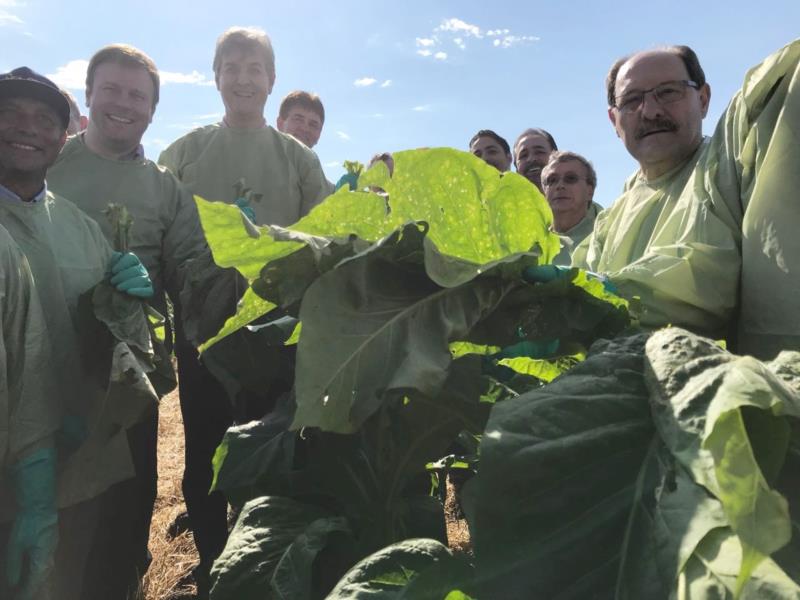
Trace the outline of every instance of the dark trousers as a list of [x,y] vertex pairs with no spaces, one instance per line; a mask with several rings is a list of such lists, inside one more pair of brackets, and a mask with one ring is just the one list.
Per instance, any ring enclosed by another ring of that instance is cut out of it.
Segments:
[[84,593],[80,600],[125,600],[135,592],[151,560],[148,549],[149,533],[157,491],[157,457],[158,411],[156,407],[143,420],[128,431],[128,439],[136,474],[134,478],[115,484],[101,496],[99,506],[98,525],[86,565]]
[[175,351],[178,362],[179,393],[185,436],[185,465],[182,487],[190,523],[201,562],[201,571],[207,574],[208,570],[224,548],[228,537],[227,518],[227,501],[221,492],[209,492],[213,477],[212,462],[214,454],[233,418],[231,404],[224,389],[199,360],[197,350],[185,340],[180,327],[176,327],[176,338]]

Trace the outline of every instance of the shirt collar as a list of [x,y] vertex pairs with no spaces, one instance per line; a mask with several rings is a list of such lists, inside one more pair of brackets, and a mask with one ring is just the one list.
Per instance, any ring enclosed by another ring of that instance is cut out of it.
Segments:
[[[0,198],[7,201],[20,202],[28,203],[17,195],[17,194],[1,184],[0,185]],[[32,203],[37,203],[41,201],[46,197],[47,191],[46,181],[42,188],[30,201]]]
[[[222,121],[221,122],[221,126],[225,128],[231,128],[231,127],[227,121],[227,117],[223,117]],[[258,128],[256,129],[266,129],[268,126],[266,119],[261,118],[263,119],[262,125]]]

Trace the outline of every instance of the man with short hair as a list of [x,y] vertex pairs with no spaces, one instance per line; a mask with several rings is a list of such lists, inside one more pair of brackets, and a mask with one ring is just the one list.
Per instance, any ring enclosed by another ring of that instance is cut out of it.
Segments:
[[529,128],[522,132],[518,137],[514,145],[514,165],[517,173],[525,177],[541,191],[543,191],[541,179],[541,173],[551,153],[558,150],[556,143],[552,135],[544,129],[538,128]]
[[[217,41],[213,64],[216,85],[226,110],[222,122],[193,130],[173,143],[161,154],[159,162],[168,168],[194,193],[208,200],[235,203],[256,224],[288,226],[298,221],[329,194],[331,187],[325,178],[318,157],[308,146],[266,124],[263,111],[275,81],[275,60],[271,41],[264,31],[254,28],[233,27],[224,32]],[[199,361],[196,350],[181,338],[179,329],[175,349],[179,360],[180,395],[187,445],[183,489],[195,542],[200,555],[200,566],[195,572],[199,587],[206,592],[210,567],[223,549],[227,539],[227,502],[220,492],[209,493],[213,473],[211,463],[216,449],[233,420],[232,406],[222,387]],[[270,389],[270,398],[259,398],[268,404],[279,391]],[[290,388],[294,373],[286,372],[286,386]],[[248,198],[240,196],[243,188],[251,190]]]
[[[45,182],[45,174],[64,144],[69,117],[69,104],[53,82],[25,67],[0,75],[0,221],[17,243],[31,266],[37,297],[43,307],[46,330],[38,332],[60,350],[45,364],[33,365],[52,385],[49,393],[58,394],[56,419],[60,424],[59,443],[42,445],[11,469],[14,484],[1,490],[14,489],[19,521],[8,535],[7,574],[11,588],[19,582],[22,565],[27,569],[20,598],[34,598],[32,585],[41,584],[53,561],[56,539],[60,538],[55,561],[54,597],[64,600],[84,600],[84,568],[98,520],[98,504],[109,487],[134,475],[124,429],[113,427],[111,437],[91,437],[102,416],[115,409],[106,402],[106,384],[98,374],[98,366],[85,356],[88,348],[99,343],[82,307],[82,299],[111,273],[111,284],[125,293],[145,299],[154,292],[146,271],[135,255],[114,253],[95,222],[65,198],[52,194]],[[27,423],[16,423],[19,428],[9,432],[13,437],[27,435]],[[54,483],[56,453],[59,457],[58,490]],[[140,326],[146,327],[144,312],[139,308]],[[60,509],[56,533],[56,502]],[[0,512],[8,504],[0,500]]]
[[496,168],[502,173],[509,171],[512,160],[510,147],[507,141],[495,132],[491,130],[485,129],[477,132],[470,141],[469,146],[470,152]]
[[640,168],[627,182],[622,196],[597,218],[593,234],[573,253],[573,265],[607,274],[624,297],[640,297],[643,310],[640,322],[647,327],[658,327],[671,323],[711,336],[724,337],[737,300],[738,274],[740,263],[738,234],[725,206],[712,198],[693,193],[692,176],[707,147],[703,140],[702,121],[708,110],[711,91],[695,53],[687,46],[673,46],[662,49],[641,52],[619,60],[612,66],[607,79],[609,119],[631,155],[639,162]]
[[283,133],[289,134],[304,143],[307,147],[312,148],[316,145],[320,137],[324,123],[325,117],[324,107],[318,95],[300,90],[295,90],[286,95],[280,105],[277,121],[277,129]]
[[592,231],[596,217],[602,210],[602,206],[592,201],[597,182],[595,170],[587,159],[576,153],[564,151],[557,151],[552,153],[542,173],[542,179],[545,195],[554,217],[553,230],[561,236],[568,238],[571,244],[563,246],[561,251],[552,263],[559,265],[569,265],[571,261],[570,254]]
[[[86,130],[68,141],[48,177],[53,189],[74,200],[82,210],[95,219],[108,240],[114,240],[115,232],[105,213],[109,203],[123,204],[134,220],[129,232],[131,250],[139,254],[153,281],[156,292],[150,304],[161,314],[168,315],[165,291],[176,308],[176,320],[180,320],[181,297],[193,266],[204,261],[212,263],[192,194],[166,170],[145,157],[141,140],[152,119],[159,97],[159,73],[151,58],[136,48],[122,43],[102,47],[91,59],[87,70],[86,97],[91,119]],[[117,485],[103,504],[104,538],[96,540],[91,559],[92,567],[104,575],[86,598],[119,599],[136,587],[149,562],[147,546],[152,513],[157,491],[156,457],[158,428],[158,411],[156,406],[141,423],[129,431],[129,441],[136,468],[136,478]],[[225,317],[210,311],[206,318],[223,322]],[[173,381],[158,390],[163,393],[175,386]],[[208,277],[225,276],[218,270],[209,272]],[[235,306],[236,299],[232,292],[229,302]],[[172,371],[165,356],[164,367]]]

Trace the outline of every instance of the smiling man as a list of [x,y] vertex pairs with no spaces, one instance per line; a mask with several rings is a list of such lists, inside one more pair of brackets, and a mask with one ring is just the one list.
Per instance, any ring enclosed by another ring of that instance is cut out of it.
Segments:
[[[166,292],[178,312],[192,265],[211,260],[195,204],[190,192],[169,172],[145,157],[141,140],[153,117],[159,98],[159,75],[155,64],[145,53],[129,45],[115,44],[100,49],[89,61],[86,80],[86,100],[90,115],[87,129],[69,140],[48,175],[50,186],[64,196],[73,199],[80,208],[95,220],[111,242],[117,235],[105,213],[110,202],[125,206],[134,221],[128,234],[130,248],[140,256],[153,281],[156,293],[150,303],[160,314],[167,315]],[[137,477],[114,487],[103,510],[105,539],[99,539],[92,553],[92,568],[105,576],[97,579],[98,588],[86,593],[86,598],[116,599],[125,597],[128,588],[135,588],[149,561],[147,547],[151,517],[157,490],[156,457],[158,422],[158,412],[155,408],[141,423],[129,431],[129,441],[136,468]],[[207,272],[208,277],[227,277],[221,270]],[[236,298],[231,295],[230,302],[235,307]],[[170,388],[166,381],[161,393]],[[225,315],[218,315],[221,323]]]
[[597,182],[595,170],[589,161],[582,156],[572,152],[558,151],[551,154],[548,162],[542,172],[542,177],[545,195],[554,217],[553,230],[563,237],[567,237],[572,244],[563,246],[562,250],[553,262],[559,265],[569,265],[571,261],[570,255],[575,247],[583,241],[592,231],[596,217],[602,210],[602,206],[592,201]]
[[469,146],[470,152],[496,168],[502,173],[509,171],[512,159],[509,144],[505,139],[493,131],[487,129],[478,131],[470,141]]
[[608,115],[617,135],[639,164],[639,170],[626,182],[624,194],[596,219],[593,233],[573,252],[573,265],[608,275],[624,297],[640,297],[643,310],[641,324],[656,328],[671,323],[711,336],[724,337],[737,300],[739,259],[738,235],[725,206],[716,203],[714,199],[693,194],[693,173],[707,146],[702,135],[702,121],[708,110],[711,92],[695,52],[686,46],[672,46],[666,48],[642,52],[618,60],[611,68],[607,77]]
[[[318,157],[307,145],[267,124],[264,115],[265,105],[275,83],[275,58],[270,38],[260,29],[235,27],[224,32],[217,41],[213,64],[214,78],[226,111],[222,122],[193,130],[170,145],[161,155],[159,161],[196,194],[208,200],[235,203],[255,224],[289,226],[304,216],[333,190],[325,178]],[[231,402],[222,388],[198,359],[196,350],[178,335],[176,339],[176,354],[179,360],[180,398],[186,436],[186,462],[183,484],[184,497],[201,562],[194,575],[202,597],[207,594],[209,568],[224,548],[227,538],[227,502],[219,491],[209,494],[212,478],[212,458],[226,430],[233,422]],[[251,418],[261,417],[269,404],[282,390],[271,389],[265,406],[257,405]],[[285,373],[287,390],[293,380],[293,371],[288,367]],[[241,195],[244,188],[251,190],[245,198]]]
[[277,122],[277,129],[282,132],[293,136],[311,149],[319,142],[325,118],[324,107],[318,95],[300,90],[296,90],[289,93],[281,102]]
[[[52,377],[58,412],[55,417],[62,425],[56,446],[41,447],[16,469],[18,510],[26,521],[12,528],[8,551],[16,568],[8,561],[11,587],[17,583],[22,564],[29,572],[24,585],[29,588],[35,575],[51,564],[55,540],[54,487],[52,477],[57,452],[59,458],[58,491],[60,543],[55,560],[54,598],[73,600],[94,598],[81,588],[103,572],[86,568],[104,500],[114,485],[134,476],[125,428],[113,427],[113,437],[104,440],[93,437],[96,424],[114,408],[106,403],[106,387],[95,364],[86,359],[87,349],[98,344],[97,331],[85,317],[82,300],[112,272],[111,282],[119,290],[145,299],[154,292],[146,271],[135,255],[114,253],[96,222],[66,199],[51,192],[44,178],[65,142],[69,115],[68,102],[52,82],[24,67],[0,76],[0,220],[24,253],[30,265],[37,296],[44,310],[45,334],[57,351],[47,364],[36,365],[40,377]],[[22,434],[27,424],[21,423],[12,435]],[[145,314],[141,311],[139,326],[145,327]],[[40,597],[23,593],[12,598]],[[118,278],[126,279],[129,283],[123,286]],[[0,500],[0,513],[7,504]]]
[[556,143],[552,135],[544,129],[536,128],[529,128],[522,132],[517,139],[514,146],[514,163],[517,173],[525,177],[538,188],[543,191],[541,175],[551,153],[558,150]]

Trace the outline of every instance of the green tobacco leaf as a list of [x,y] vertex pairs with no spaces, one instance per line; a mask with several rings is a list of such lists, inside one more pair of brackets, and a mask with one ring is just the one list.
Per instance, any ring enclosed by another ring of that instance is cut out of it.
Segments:
[[100,283],[94,289],[92,295],[92,302],[95,317],[105,325],[116,339],[127,344],[145,356],[152,357],[153,351],[145,308],[142,301],[131,296],[118,291],[108,283]]
[[276,305],[260,298],[251,288],[248,288],[241,299],[238,304],[236,313],[227,320],[221,330],[212,338],[207,341],[199,347],[200,352],[204,352],[215,344],[261,317],[277,307]]
[[305,294],[300,315],[305,330],[298,346],[298,376],[296,386],[298,410],[292,427],[316,426],[328,431],[347,433],[354,431],[391,396],[414,390],[427,397],[436,397],[446,377],[451,358],[448,345],[452,340],[464,338],[474,324],[498,303],[506,291],[520,284],[485,277],[456,288],[441,288],[430,281],[420,263],[423,234],[416,225],[409,225],[359,257],[349,260],[317,280]]
[[[496,170],[470,154],[450,149],[428,149],[394,153],[395,175],[388,180],[388,171],[381,162],[362,175],[363,185],[372,185],[370,178],[380,179],[380,186],[390,194],[389,200],[372,192],[350,192],[346,187],[333,194],[289,229],[293,231],[331,239],[355,236],[362,240],[375,242],[410,221],[426,221],[431,228],[431,239],[441,254],[461,259],[461,268],[468,264],[479,266],[513,254],[532,251],[541,255],[539,262],[549,262],[559,251],[559,239],[549,231],[553,216],[546,202],[535,187],[517,174],[499,175]],[[275,239],[276,229],[245,227],[238,208],[222,203],[209,203],[195,196],[205,233],[216,263],[224,267],[235,267],[251,282],[259,276],[263,267],[272,261],[286,257],[304,246],[298,241]],[[242,325],[245,316],[267,312],[248,306],[255,301],[251,296],[244,300],[239,311],[241,318],[229,321],[224,328],[227,333]],[[317,266],[310,271],[291,275],[306,280],[314,277]],[[273,269],[270,276],[277,277],[278,273]]]
[[465,502],[475,553],[481,592],[477,597],[527,598],[534,589],[540,598],[613,598],[620,557],[641,471],[647,467],[648,451],[654,437],[643,374],[644,335],[596,345],[585,361],[551,384],[494,406],[480,445],[480,464],[477,476],[464,487]]
[[212,462],[214,474],[211,489],[223,491],[232,504],[240,504],[256,495],[289,495],[291,491],[289,480],[294,458],[296,434],[287,431],[293,412],[293,404],[287,400],[281,403],[263,419],[229,428],[217,449]]
[[789,444],[789,417],[796,420],[800,413],[800,397],[765,365],[751,357],[735,357],[709,341],[674,327],[654,333],[647,346],[648,384],[653,394],[656,422],[663,438],[675,455],[694,477],[721,501],[733,531],[740,538],[743,549],[739,585],[743,586],[752,571],[762,560],[787,544],[791,537],[791,523],[786,498],[770,486],[768,479],[774,480],[781,471]]
[[[318,508],[281,497],[259,497],[245,504],[230,535],[225,548],[211,569],[211,600],[261,600],[272,596],[273,591],[272,581],[275,570],[290,550],[293,543],[316,521],[331,518]],[[343,524],[338,519],[324,527],[315,526],[314,538],[320,542],[316,547],[323,546],[326,533],[343,528]],[[310,581],[299,578],[296,598],[310,598],[300,593],[310,585]],[[308,546],[308,540],[299,542]],[[306,571],[305,576],[310,578],[311,573]],[[279,598],[293,597],[285,594]],[[287,586],[285,578],[281,584]],[[284,567],[290,569],[290,564]]]
[[438,541],[426,539],[409,539],[389,546],[363,559],[346,574],[327,597],[328,600],[363,600],[367,599],[396,600],[442,600],[446,598],[468,598],[457,589],[471,578],[471,568],[468,563],[455,557],[449,549]]

